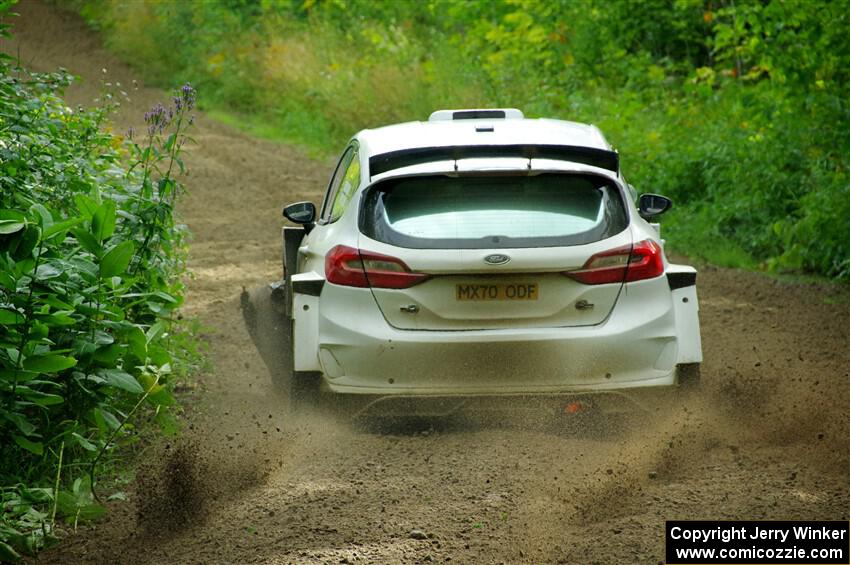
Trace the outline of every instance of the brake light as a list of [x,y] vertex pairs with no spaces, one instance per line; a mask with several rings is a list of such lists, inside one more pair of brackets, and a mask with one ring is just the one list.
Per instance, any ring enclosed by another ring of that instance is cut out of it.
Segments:
[[412,287],[428,278],[427,274],[413,272],[403,261],[394,257],[357,249],[339,244],[333,248],[327,253],[325,261],[325,270],[326,280],[331,283],[344,286],[400,289]]
[[630,246],[625,246],[595,254],[584,265],[581,269],[563,273],[569,277],[584,284],[592,285],[639,281],[654,278],[664,273],[662,251],[659,245],[651,240],[645,240]]

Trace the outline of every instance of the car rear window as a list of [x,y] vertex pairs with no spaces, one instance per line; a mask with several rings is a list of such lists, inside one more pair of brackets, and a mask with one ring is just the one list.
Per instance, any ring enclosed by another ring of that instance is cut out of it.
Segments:
[[361,211],[360,228],[365,235],[383,242],[407,248],[504,248],[579,245],[604,239],[622,231],[627,226],[627,217],[618,188],[609,180],[601,176],[581,174],[543,174],[532,176],[503,176],[463,177],[433,176],[392,179],[375,185],[366,192]]

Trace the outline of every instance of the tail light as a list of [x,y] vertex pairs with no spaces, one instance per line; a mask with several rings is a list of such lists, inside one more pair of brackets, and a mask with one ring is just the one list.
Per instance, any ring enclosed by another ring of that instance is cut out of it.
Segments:
[[654,278],[664,273],[662,251],[659,245],[651,240],[645,240],[630,246],[625,246],[595,254],[580,269],[563,273],[567,276],[581,283],[591,285],[630,282]]
[[325,261],[325,272],[326,280],[331,283],[344,286],[399,289],[408,288],[417,284],[428,278],[427,274],[412,272],[404,262],[399,259],[389,256],[357,249],[339,244],[333,248],[327,253]]

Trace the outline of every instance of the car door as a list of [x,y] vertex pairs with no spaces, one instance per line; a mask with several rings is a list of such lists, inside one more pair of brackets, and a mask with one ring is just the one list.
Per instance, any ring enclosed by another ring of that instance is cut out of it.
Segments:
[[328,187],[316,226],[312,230],[304,239],[299,249],[298,272],[310,272],[323,273],[325,255],[329,249],[345,238],[345,228],[339,221],[347,209],[360,186],[362,179],[362,170],[361,157],[358,144],[353,141],[342,153]]

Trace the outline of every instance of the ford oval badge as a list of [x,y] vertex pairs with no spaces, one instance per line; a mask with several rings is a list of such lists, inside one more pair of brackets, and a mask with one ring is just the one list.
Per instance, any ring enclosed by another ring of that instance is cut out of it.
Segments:
[[484,261],[489,264],[493,265],[497,265],[504,264],[510,261],[510,257],[506,255],[502,254],[492,254],[484,257]]

